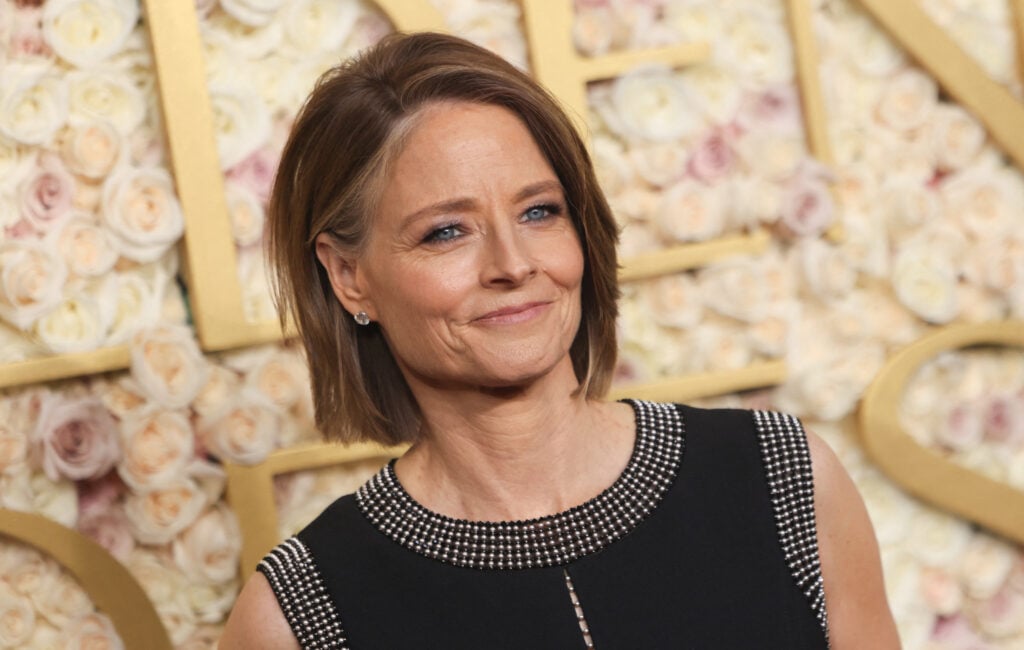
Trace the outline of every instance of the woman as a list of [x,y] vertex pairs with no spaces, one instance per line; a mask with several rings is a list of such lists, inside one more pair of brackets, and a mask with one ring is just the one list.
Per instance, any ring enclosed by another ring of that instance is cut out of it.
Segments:
[[271,202],[270,250],[277,267],[282,312],[294,315],[310,360],[318,425],[329,439],[411,443],[411,449],[352,495],[339,499],[308,527],[272,551],[243,590],[224,632],[221,648],[824,648],[895,648],[899,645],[883,591],[877,546],[857,491],[828,447],[789,416],[760,412],[702,410],[679,405],[602,402],[615,359],[616,228],[583,144],[553,99],[522,73],[487,51],[448,35],[391,36],[356,60],[325,74],[299,116],[285,150]]

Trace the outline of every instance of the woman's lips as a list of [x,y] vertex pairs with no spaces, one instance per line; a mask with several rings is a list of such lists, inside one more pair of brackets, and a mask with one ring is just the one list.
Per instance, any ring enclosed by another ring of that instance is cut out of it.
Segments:
[[476,322],[487,324],[512,324],[526,321],[540,314],[551,303],[542,301],[530,302],[502,308],[485,314],[475,319]]

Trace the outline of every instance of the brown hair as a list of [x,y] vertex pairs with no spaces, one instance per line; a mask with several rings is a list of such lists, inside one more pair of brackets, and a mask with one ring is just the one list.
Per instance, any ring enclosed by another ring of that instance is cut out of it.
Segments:
[[420,411],[377,324],[359,327],[336,299],[326,272],[314,253],[316,236],[329,231],[341,248],[355,255],[361,250],[370,227],[378,193],[421,107],[445,99],[503,106],[520,116],[558,176],[583,249],[585,265],[581,291],[581,325],[569,351],[580,386],[575,394],[595,398],[607,392],[616,358],[617,228],[583,142],[555,99],[530,77],[491,52],[456,37],[434,33],[392,34],[357,57],[331,69],[320,78],[296,119],[281,159],[268,209],[268,254],[275,269],[274,294],[283,324],[291,313],[303,342],[310,368],[316,423],[326,438],[342,441],[371,440],[389,444],[416,441],[421,429]]

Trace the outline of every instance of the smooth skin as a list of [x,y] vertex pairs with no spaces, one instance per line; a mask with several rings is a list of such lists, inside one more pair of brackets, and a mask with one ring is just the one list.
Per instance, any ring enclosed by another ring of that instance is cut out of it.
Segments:
[[[424,416],[426,435],[399,460],[395,469],[405,489],[426,508],[457,518],[481,520],[525,519],[562,511],[594,497],[615,481],[627,464],[636,435],[630,406],[585,400],[571,395],[577,384],[568,351],[580,323],[581,248],[556,176],[522,122],[507,109],[458,101],[426,106],[390,173],[365,251],[355,257],[345,255],[326,234],[317,239],[317,255],[328,271],[336,296],[349,313],[364,311],[380,325]],[[858,492],[829,447],[814,434],[808,434],[816,489],[817,526],[833,649],[900,647],[884,592],[877,543]],[[256,572],[242,590],[219,643],[222,649],[299,647],[264,576]]]

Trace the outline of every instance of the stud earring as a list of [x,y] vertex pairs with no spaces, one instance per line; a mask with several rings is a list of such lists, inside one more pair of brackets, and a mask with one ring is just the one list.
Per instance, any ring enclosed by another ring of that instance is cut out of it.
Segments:
[[366,326],[370,323],[370,319],[368,315],[365,311],[360,311],[353,315],[353,317],[356,323],[362,326]]

